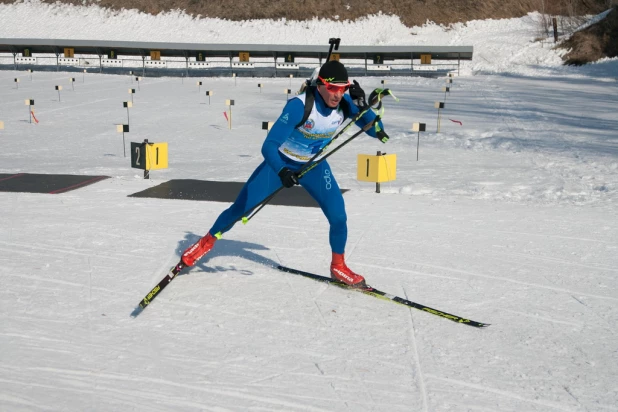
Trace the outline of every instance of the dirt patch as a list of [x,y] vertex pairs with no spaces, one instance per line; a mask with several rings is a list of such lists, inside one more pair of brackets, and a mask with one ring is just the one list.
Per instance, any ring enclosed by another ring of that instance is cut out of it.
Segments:
[[566,65],[580,65],[596,61],[602,58],[607,58],[618,57],[618,7],[614,7],[604,20],[576,33],[557,47],[569,50],[571,50],[562,57]]
[[[93,4],[113,10],[134,9],[154,15],[172,10],[181,10],[190,15],[195,16],[226,19],[234,21],[257,19],[282,19],[302,21],[318,18],[353,21],[366,16],[380,13],[399,16],[403,24],[409,27],[420,26],[429,21],[447,26],[454,23],[483,19],[515,18],[523,16],[530,12],[536,11],[548,16],[573,16],[595,15],[608,9],[611,4],[618,5],[618,0],[410,0],[383,0],[376,2],[360,0],[237,0],[231,3],[218,0],[41,0],[47,3],[63,3],[79,5]],[[572,50],[564,57],[566,64],[583,64],[597,60],[603,57],[616,57],[618,45],[618,13],[615,9],[607,19],[574,35],[560,46]],[[0,3],[12,4],[23,0],[0,0]],[[371,37],[371,31],[366,36]]]
[[[406,26],[411,27],[421,25],[429,21],[445,25],[479,19],[520,17],[534,11],[555,15],[576,15],[597,14],[609,8],[608,2],[613,0],[424,0],[381,0],[377,2],[362,0],[239,0],[232,2],[216,0],[42,0],[47,3],[66,3],[78,5],[93,4],[116,10],[127,9],[135,9],[155,15],[170,10],[183,10],[189,15],[233,20],[266,19],[310,20],[316,18],[352,20],[379,13],[397,15]],[[14,3],[22,0],[0,0],[0,3]]]

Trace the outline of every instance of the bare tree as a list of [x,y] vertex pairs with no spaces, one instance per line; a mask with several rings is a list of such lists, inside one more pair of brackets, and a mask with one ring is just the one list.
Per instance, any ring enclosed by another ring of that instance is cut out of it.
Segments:
[[549,16],[545,13],[546,7],[546,0],[540,0],[540,9],[539,11],[541,15],[540,18],[539,25],[540,37],[547,37],[549,34],[549,28],[551,23],[550,20]]

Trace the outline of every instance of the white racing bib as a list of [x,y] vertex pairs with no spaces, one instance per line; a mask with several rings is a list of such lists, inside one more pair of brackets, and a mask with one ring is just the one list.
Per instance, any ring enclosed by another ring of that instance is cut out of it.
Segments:
[[[287,140],[279,147],[279,151],[287,157],[298,162],[305,162],[309,160],[324,146],[328,143],[343,121],[344,117],[341,109],[333,110],[330,115],[326,116],[322,115],[317,111],[317,102],[315,102],[309,116],[303,125],[295,130]],[[294,98],[301,99],[305,104],[305,93]]]

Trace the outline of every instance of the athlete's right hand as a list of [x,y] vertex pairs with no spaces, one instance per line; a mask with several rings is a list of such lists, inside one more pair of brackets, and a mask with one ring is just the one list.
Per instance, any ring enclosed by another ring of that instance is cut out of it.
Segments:
[[354,79],[353,84],[350,85],[349,89],[349,93],[355,105],[359,107],[359,108],[363,108],[367,105],[366,100],[366,96],[364,91],[358,82]]
[[290,188],[295,185],[299,185],[297,174],[286,167],[283,167],[278,174],[284,187],[289,188]]

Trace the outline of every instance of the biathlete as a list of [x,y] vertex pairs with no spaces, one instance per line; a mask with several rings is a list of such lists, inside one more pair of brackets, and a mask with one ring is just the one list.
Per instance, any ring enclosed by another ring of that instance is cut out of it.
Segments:
[[[359,287],[365,285],[364,277],[354,272],[346,265],[344,255],[347,238],[347,219],[343,196],[327,161],[322,161],[299,179],[298,172],[317,152],[327,145],[345,119],[357,115],[365,105],[365,93],[356,81],[351,85],[345,66],[337,61],[329,61],[320,68],[315,87],[308,87],[305,92],[289,100],[264,141],[261,152],[265,160],[258,166],[243,187],[235,201],[230,207],[221,213],[207,234],[183,253],[181,259],[186,266],[191,266],[212,249],[217,240],[248,212],[257,206],[270,194],[282,186],[288,188],[300,184],[316,200],[330,224],[329,239],[332,252],[330,271],[332,277],[349,285]],[[375,126],[365,132],[385,143],[388,139],[380,119]],[[368,109],[355,123],[361,128],[374,121],[376,114]],[[305,113],[305,104],[310,100],[314,102],[308,117]],[[306,97],[311,92],[313,99]],[[344,94],[349,89],[351,94]]]

